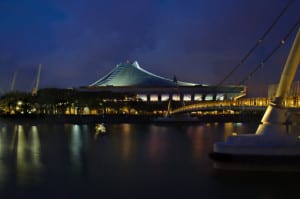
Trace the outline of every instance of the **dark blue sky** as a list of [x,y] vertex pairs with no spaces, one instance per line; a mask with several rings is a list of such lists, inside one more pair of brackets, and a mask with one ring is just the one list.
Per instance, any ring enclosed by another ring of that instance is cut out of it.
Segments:
[[[143,68],[156,74],[171,78],[176,75],[178,80],[210,84],[217,84],[239,61],[254,44],[276,17],[286,4],[287,0],[118,0],[0,0],[0,88],[8,91],[14,74],[17,70],[16,89],[26,91],[31,90],[37,71],[37,67],[39,63],[43,64],[40,87],[76,87],[90,84],[109,72],[117,63],[137,60]],[[266,56],[300,17],[300,0],[295,1],[266,39],[263,46],[257,50],[245,65],[230,79],[226,83],[230,84],[239,82],[262,58]],[[256,90],[258,84],[266,85],[278,81],[280,73],[295,34],[295,32],[287,43],[248,84],[250,93],[265,92]]]

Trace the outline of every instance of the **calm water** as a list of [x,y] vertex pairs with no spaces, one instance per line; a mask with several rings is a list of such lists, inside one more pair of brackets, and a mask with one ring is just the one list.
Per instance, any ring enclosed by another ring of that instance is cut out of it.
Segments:
[[217,172],[213,168],[213,163],[207,156],[211,152],[213,142],[223,140],[233,132],[240,134],[255,131],[257,124],[228,123],[222,124],[215,123],[209,124],[187,125],[121,124],[106,124],[107,135],[97,135],[93,125],[53,124],[16,124],[12,122],[0,121],[0,198],[7,198],[157,198],[300,198],[300,179],[298,173],[230,172]]

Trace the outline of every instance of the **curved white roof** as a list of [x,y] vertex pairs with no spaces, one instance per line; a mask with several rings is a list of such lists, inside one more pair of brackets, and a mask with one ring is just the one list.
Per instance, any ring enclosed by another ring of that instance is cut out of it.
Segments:
[[197,84],[185,82],[180,81],[172,80],[162,77],[159,76],[147,71],[139,66],[138,62],[136,61],[132,63],[123,63],[116,65],[116,67],[110,72],[106,75],[90,85],[88,86],[92,87],[113,86],[128,86],[151,87],[165,87],[186,86],[195,86],[200,84]]

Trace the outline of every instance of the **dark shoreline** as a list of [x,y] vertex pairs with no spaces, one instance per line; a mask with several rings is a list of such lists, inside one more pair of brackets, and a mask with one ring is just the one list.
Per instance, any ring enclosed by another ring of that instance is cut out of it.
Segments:
[[0,119],[11,122],[22,123],[26,122],[41,123],[60,123],[83,124],[110,123],[150,123],[167,124],[186,123],[191,124],[208,123],[219,122],[223,123],[228,122],[260,122],[262,117],[263,113],[244,113],[246,114],[224,115],[205,115],[197,116],[197,121],[171,121],[173,122],[167,121],[161,121],[157,122],[156,120],[159,116],[146,116],[124,115],[46,115],[42,114],[38,115],[0,115]]

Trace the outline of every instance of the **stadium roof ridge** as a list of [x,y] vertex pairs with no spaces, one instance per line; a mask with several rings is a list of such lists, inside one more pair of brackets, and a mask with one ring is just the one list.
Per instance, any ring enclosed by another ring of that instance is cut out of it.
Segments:
[[134,63],[123,63],[117,64],[115,68],[110,72],[95,82],[89,85],[89,87],[93,87],[114,86],[128,86],[151,87],[166,87],[187,86],[198,86],[199,84],[192,83],[180,81],[177,81],[175,76],[174,80],[168,79],[154,74],[140,67],[137,61],[132,62]]

